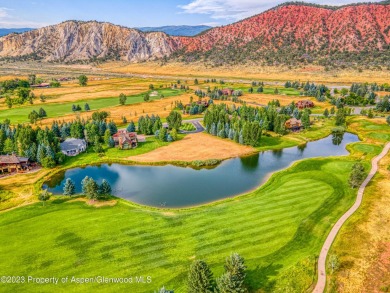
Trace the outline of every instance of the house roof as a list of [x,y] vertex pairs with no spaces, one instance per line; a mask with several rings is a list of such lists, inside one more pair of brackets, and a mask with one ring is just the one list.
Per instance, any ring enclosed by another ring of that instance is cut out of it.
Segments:
[[7,164],[17,164],[27,162],[29,160],[28,158],[16,156],[17,155],[13,154],[11,155],[1,155],[0,158],[0,163]]
[[285,124],[287,125],[294,126],[298,126],[296,125],[300,126],[302,124],[301,120],[294,118],[290,118],[292,119],[287,120]]
[[65,151],[69,151],[72,150],[77,149],[82,146],[86,147],[86,141],[83,139],[69,138],[60,144],[61,148],[61,150]]

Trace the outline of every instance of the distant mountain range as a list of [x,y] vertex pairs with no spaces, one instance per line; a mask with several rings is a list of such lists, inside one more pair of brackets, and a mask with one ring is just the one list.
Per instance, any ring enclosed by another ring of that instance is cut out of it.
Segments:
[[[169,35],[174,36],[194,36],[212,28],[211,26],[201,25],[194,26],[184,25],[180,25],[176,26],[172,26],[150,27],[140,27],[134,28],[143,32],[163,32]],[[13,33],[21,33],[29,31],[34,30],[34,28],[0,28],[0,37]]]
[[173,26],[151,27],[143,27],[135,28],[144,32],[163,32],[169,35],[174,36],[194,36],[199,34],[207,30],[213,28],[210,26],[203,25],[193,26],[182,25],[178,26]]
[[229,64],[242,64],[248,61],[255,61],[270,65],[277,64],[317,63],[323,65],[336,64],[341,65],[351,62],[363,66],[371,63],[390,67],[390,6],[388,2],[353,4],[340,7],[324,6],[295,2],[283,4],[257,15],[229,25],[213,28],[193,37],[168,35],[164,32],[145,32],[108,23],[95,22],[69,21],[19,34],[12,34],[0,38],[0,58],[25,59],[40,59],[48,61],[71,62],[82,60],[123,60],[134,62],[171,57],[185,62],[204,61],[218,65]]
[[0,28],[0,37],[7,35],[11,33],[21,33],[33,30],[35,28]]

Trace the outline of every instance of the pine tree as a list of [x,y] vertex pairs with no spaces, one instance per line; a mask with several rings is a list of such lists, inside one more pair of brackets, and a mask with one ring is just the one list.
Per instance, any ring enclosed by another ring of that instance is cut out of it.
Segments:
[[125,94],[121,93],[119,96],[119,101],[120,105],[125,105],[127,98]]
[[337,126],[341,126],[345,124],[345,113],[343,108],[342,108],[338,109],[338,110],[336,114],[336,118],[335,125]]
[[301,119],[302,123],[302,124],[306,130],[307,129],[310,128],[310,116],[308,110],[305,109],[303,112]]
[[236,253],[232,253],[228,258],[227,256],[224,267],[225,268],[225,272],[229,274],[233,287],[236,290],[232,292],[246,292],[246,290],[244,286],[244,282],[246,275],[246,268],[244,259],[238,254]]
[[167,129],[164,127],[162,127],[159,131],[159,140],[164,141],[166,141],[167,135]]
[[47,202],[50,198],[50,195],[47,190],[45,190],[41,192],[38,197],[39,200],[42,201],[44,207],[46,200]]
[[88,103],[87,102],[84,106],[84,110],[86,111],[90,111],[90,107]]
[[360,163],[355,163],[352,168],[352,172],[351,172],[349,180],[349,184],[352,188],[356,188],[357,187],[364,181],[365,177],[365,171],[364,166]]
[[115,142],[113,138],[111,136],[108,143],[109,148],[110,147],[111,148],[115,147]]
[[67,196],[71,196],[75,194],[75,185],[73,181],[69,178],[67,178],[63,189],[63,195]]
[[90,178],[87,176],[82,180],[81,185],[82,183],[82,191],[85,196],[90,199],[98,199],[99,197],[99,192],[98,194],[99,189],[99,185],[92,179],[94,178]]
[[206,262],[199,260],[195,260],[190,267],[188,278],[188,293],[210,293],[214,292],[214,288],[215,286],[212,273],[209,267]]
[[327,118],[329,117],[329,110],[326,108],[324,111],[323,115]]
[[128,132],[135,132],[136,130],[135,125],[133,121],[131,121],[128,126],[127,129]]
[[102,183],[99,187],[99,191],[100,195],[110,195],[112,191],[112,189],[109,183],[104,179],[103,178]]
[[94,142],[94,146],[93,148],[96,153],[103,153],[104,151],[99,139],[99,137],[96,137]]
[[170,131],[170,136],[172,137],[173,141],[176,141],[178,138],[177,130],[176,129],[172,129],[171,133]]
[[109,129],[107,129],[104,134],[104,143],[108,146],[110,146],[110,139],[112,138],[111,133]]

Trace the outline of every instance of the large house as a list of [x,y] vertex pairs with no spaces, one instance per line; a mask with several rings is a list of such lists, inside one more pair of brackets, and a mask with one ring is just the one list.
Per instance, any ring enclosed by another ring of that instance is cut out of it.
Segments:
[[5,173],[8,172],[8,173],[24,171],[29,170],[30,166],[30,163],[28,158],[17,156],[14,154],[10,155],[0,155],[0,169],[1,173]]
[[310,108],[314,107],[314,103],[312,101],[308,100],[301,100],[296,103],[296,107],[300,109]]
[[229,88],[225,88],[227,89],[222,89],[221,91],[223,95],[231,96],[233,94],[234,90]]
[[298,131],[302,129],[303,127],[301,120],[295,118],[291,118],[285,122],[285,127],[289,130],[294,131]]
[[60,145],[62,153],[68,156],[75,156],[82,152],[86,151],[87,147],[87,142],[83,139],[69,138],[60,144]]
[[122,130],[118,130],[118,132],[112,136],[115,143],[115,146],[120,148],[121,149],[130,149],[135,148],[138,146],[138,142],[144,142],[146,137],[142,136],[137,136],[137,132],[129,132],[125,129],[120,129]]

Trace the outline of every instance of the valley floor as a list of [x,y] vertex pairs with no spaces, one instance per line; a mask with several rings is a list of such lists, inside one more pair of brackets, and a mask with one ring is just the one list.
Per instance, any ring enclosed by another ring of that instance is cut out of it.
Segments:
[[[51,292],[54,288],[59,292],[73,291],[78,292],[93,291],[104,292],[115,292],[131,288],[131,292],[150,292],[164,285],[168,288],[174,288],[176,292],[185,292],[187,268],[193,259],[204,259],[210,264],[215,275],[219,276],[222,272],[224,258],[233,251],[240,253],[246,260],[248,268],[247,283],[251,291],[284,292],[288,289],[298,293],[310,287],[315,280],[315,259],[331,226],[354,201],[356,191],[349,188],[347,182],[351,166],[359,158],[367,165],[372,157],[379,153],[383,145],[390,137],[390,130],[382,119],[370,120],[363,118],[351,117],[348,122],[350,129],[357,132],[363,141],[349,146],[351,156],[325,159],[312,159],[299,162],[292,167],[273,175],[265,185],[246,195],[195,208],[180,210],[164,210],[141,207],[123,200],[101,206],[91,206],[79,201],[63,197],[56,198],[44,205],[37,203],[2,213],[0,219],[0,253],[8,257],[0,262],[0,271],[9,275],[62,276],[90,277],[95,275],[113,277],[140,276],[152,276],[151,284],[115,285],[88,284],[82,285],[68,284],[59,286],[47,285],[38,287],[41,292]],[[29,284],[0,284],[0,290],[28,291],[37,286]],[[80,162],[71,162],[68,167],[97,160],[93,154],[87,154]],[[380,279],[387,276],[381,274],[376,274]],[[372,135],[373,128],[379,135]],[[40,186],[30,185],[32,190]],[[30,176],[31,183],[36,181]]]

